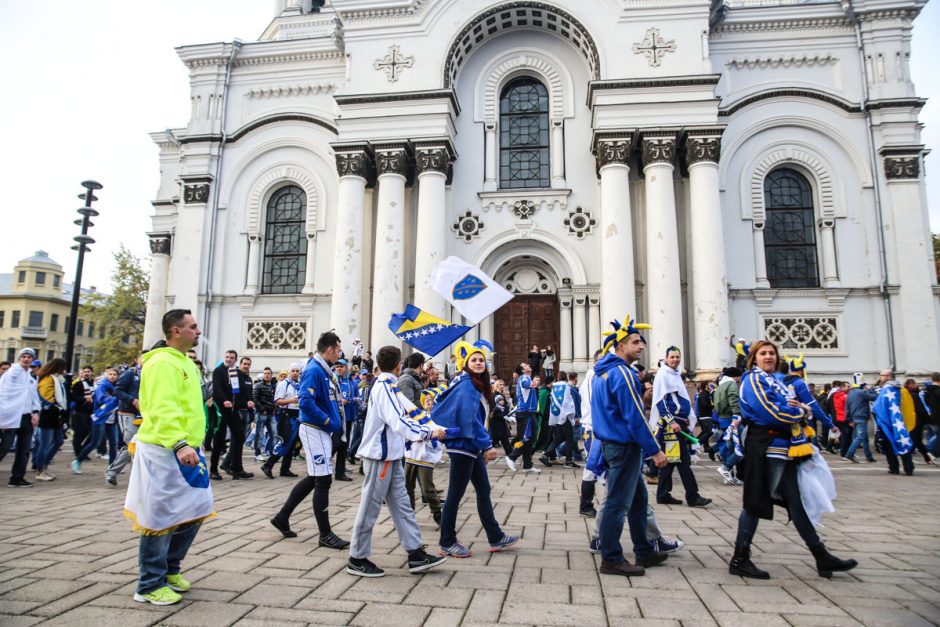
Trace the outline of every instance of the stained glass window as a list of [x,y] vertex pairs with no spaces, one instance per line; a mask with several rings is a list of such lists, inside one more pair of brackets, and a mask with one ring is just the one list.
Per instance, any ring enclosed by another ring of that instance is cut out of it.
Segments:
[[307,202],[305,193],[301,188],[291,185],[277,190],[268,201],[265,229],[262,293],[271,294],[300,294],[305,283],[306,255],[306,244],[305,229]]
[[500,100],[500,188],[545,188],[550,186],[549,151],[549,125],[548,121],[549,101],[547,90],[541,82],[529,77],[523,77],[512,80],[503,89]]
[[784,168],[772,171],[764,180],[766,223],[764,232],[765,250],[768,277],[771,287],[778,288],[819,287],[812,187],[805,177],[793,169]]

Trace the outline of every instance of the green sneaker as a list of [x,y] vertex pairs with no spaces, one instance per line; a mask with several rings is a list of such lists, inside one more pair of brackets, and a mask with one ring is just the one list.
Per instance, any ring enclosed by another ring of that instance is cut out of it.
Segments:
[[177,573],[173,575],[166,575],[166,582],[168,587],[177,592],[186,592],[191,588],[192,584]]
[[149,603],[160,606],[170,605],[178,603],[182,600],[182,596],[172,590],[170,587],[164,586],[146,594],[135,593],[133,597],[135,601],[143,603],[149,602]]

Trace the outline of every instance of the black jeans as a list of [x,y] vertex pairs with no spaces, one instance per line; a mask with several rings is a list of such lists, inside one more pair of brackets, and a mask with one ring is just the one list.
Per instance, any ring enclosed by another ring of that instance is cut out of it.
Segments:
[[231,431],[231,436],[227,458],[229,468],[232,473],[243,472],[242,452],[246,438],[247,426],[247,410],[238,410],[232,409],[223,411],[218,429],[214,437],[211,455],[211,471],[218,473],[218,463],[225,446],[227,429]]
[[566,461],[569,464],[573,462],[573,455],[575,448],[573,430],[573,426],[570,421],[566,420],[562,424],[553,426],[553,438],[546,451],[547,457],[552,460],[556,460],[556,449],[564,442],[566,445],[565,455]]
[[686,503],[692,503],[700,497],[696,480],[691,467],[690,442],[682,436],[679,436],[680,458],[679,463],[670,463],[658,470],[657,501],[669,496],[673,486],[672,476],[674,469],[678,469],[685,493]]
[[876,436],[877,441],[881,444],[882,451],[886,458],[889,467],[889,471],[895,474],[899,474],[899,458],[905,474],[909,476],[914,473],[914,467],[912,451],[899,456],[895,453],[891,444],[888,440],[883,431],[879,430]]
[[[345,444],[342,440],[343,435],[343,431],[341,430],[332,434],[332,439],[333,453],[336,458],[334,475],[337,477],[341,477],[346,475],[345,459],[346,459],[346,448]],[[353,423],[347,423],[348,428]]]
[[73,413],[70,420],[72,432],[72,443],[74,454],[76,458],[87,443],[91,435],[92,429],[92,420],[90,416],[85,414]]
[[16,446],[10,481],[24,480],[32,445],[32,437],[33,433],[32,418],[30,414],[22,414],[19,428],[0,430],[0,461],[2,461],[8,452],[12,450],[14,439],[16,440]]
[[709,441],[713,431],[714,420],[709,418],[699,418],[700,433],[698,437],[705,453],[709,453],[712,449],[711,445]]
[[449,547],[457,542],[456,524],[458,507],[465,493],[468,484],[472,483],[476,493],[477,511],[490,544],[495,544],[502,539],[503,533],[495,517],[490,495],[491,490],[484,458],[482,453],[474,457],[458,453],[450,453],[450,470],[448,492],[443,506],[440,528],[440,546]]
[[925,428],[923,424],[915,427],[910,433],[913,444],[914,450],[917,450],[923,457],[925,461],[929,463],[928,451],[925,445],[923,436]]
[[[519,448],[513,449],[509,455],[509,459],[515,460],[521,455],[523,459],[523,468],[527,469],[532,467],[532,453],[535,443],[535,439],[537,428],[537,423],[533,422],[531,427],[532,431],[532,435],[529,441]],[[538,417],[536,413],[532,412],[517,412],[517,431],[513,443],[522,442],[526,430],[530,421],[536,421]]]
[[844,457],[854,437],[854,426],[850,426],[848,421],[836,425],[840,430],[840,456]]
[[[795,527],[808,548],[812,549],[823,544],[807,515],[802,503],[798,483],[798,463],[794,461],[787,461],[780,480],[777,491],[787,504],[789,515]],[[759,520],[757,516],[742,509],[739,519],[738,531],[735,545],[744,549],[750,545],[756,532]]]
[[491,417],[489,432],[494,445],[500,445],[507,456],[511,455],[513,449],[509,437],[509,430],[505,419],[497,417]]

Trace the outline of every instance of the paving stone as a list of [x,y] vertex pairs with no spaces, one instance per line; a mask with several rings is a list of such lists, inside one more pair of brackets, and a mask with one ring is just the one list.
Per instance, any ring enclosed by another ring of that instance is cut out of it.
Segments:
[[211,625],[215,627],[226,627],[235,623],[253,609],[251,605],[197,601],[185,607],[171,616],[163,620],[163,624],[172,626],[189,627],[196,625]]
[[371,627],[379,625],[393,624],[397,627],[419,626],[423,624],[431,612],[431,608],[420,606],[414,606],[394,605],[382,603],[371,603],[366,606],[353,620],[350,624]]
[[607,619],[603,608],[595,606],[576,606],[565,603],[516,603],[510,597],[503,605],[500,617],[500,623],[517,623],[547,625],[589,625],[602,623]]
[[309,594],[309,588],[274,584],[275,583],[268,582],[252,587],[232,602],[260,606],[267,606],[281,608],[293,607],[297,602]]
[[171,614],[172,610],[162,608],[158,611],[135,611],[131,609],[120,609],[90,606],[86,605],[69,611],[47,621],[42,624],[51,627],[100,627],[104,625],[120,625],[124,627],[143,627],[155,624]]
[[[262,576],[251,574],[227,572],[213,572],[206,577],[194,581],[194,583],[198,582],[198,587],[215,590],[238,592],[244,592],[249,590],[260,584],[265,578]],[[202,568],[200,572],[207,570]]]
[[693,617],[708,616],[708,611],[703,603],[697,599],[671,599],[659,601],[647,598],[637,599],[643,617],[654,618],[684,619]]
[[40,617],[28,616],[24,615],[18,616],[0,613],[0,625],[7,627],[28,627],[36,624],[45,619]]
[[265,625],[287,625],[302,624],[329,625],[347,625],[355,614],[348,612],[317,611],[313,610],[280,608],[272,607],[258,607],[247,614],[239,623],[247,621],[259,621]]

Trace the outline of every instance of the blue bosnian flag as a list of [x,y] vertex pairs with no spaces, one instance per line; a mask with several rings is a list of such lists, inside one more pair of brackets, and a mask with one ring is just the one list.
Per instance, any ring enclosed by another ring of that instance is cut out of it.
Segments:
[[417,350],[432,356],[436,355],[469,331],[471,327],[451,323],[431,315],[414,306],[409,304],[402,314],[393,314],[388,324],[388,328],[399,338]]
[[882,390],[872,407],[876,422],[889,441],[896,454],[901,455],[908,453],[912,450],[912,440],[906,427],[901,406],[902,402],[901,395],[907,391],[887,384]]
[[473,324],[489,316],[512,298],[511,294],[478,268],[452,255],[434,267],[430,281],[431,288],[448,302]]

